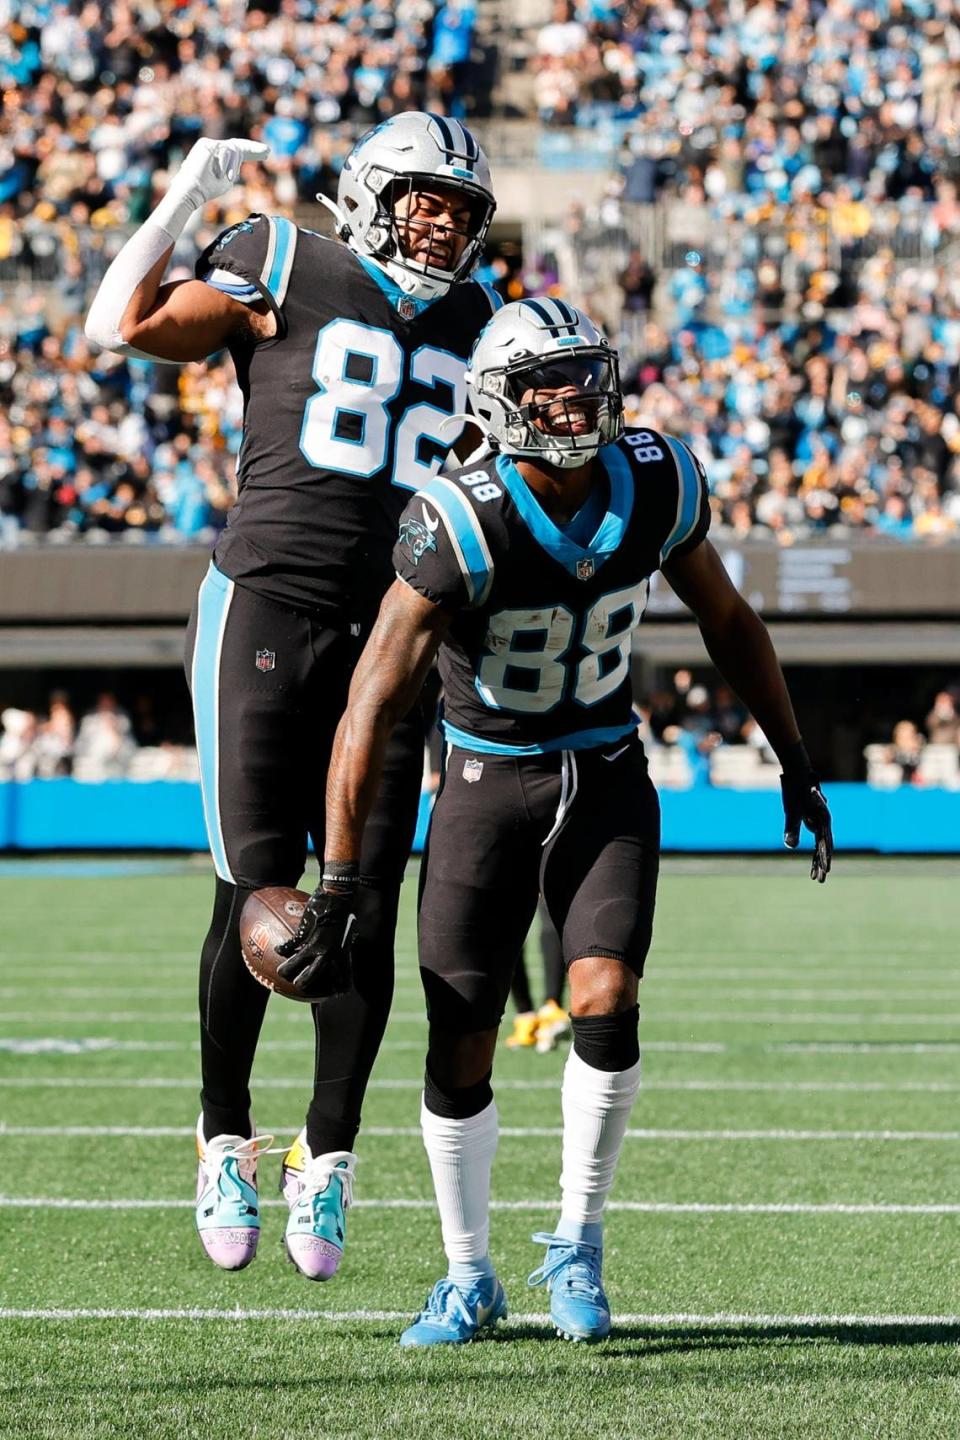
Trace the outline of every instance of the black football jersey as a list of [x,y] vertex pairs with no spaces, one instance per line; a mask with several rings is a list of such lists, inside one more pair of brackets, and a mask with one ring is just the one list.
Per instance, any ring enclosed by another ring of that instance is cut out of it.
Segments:
[[471,282],[453,286],[446,296],[429,303],[408,298],[379,267],[347,248],[280,217],[253,215],[221,234],[199,259],[196,273],[243,300],[262,296],[277,318],[277,335],[265,343],[238,336],[230,345],[244,399],[244,428],[237,469],[239,495],[213,557],[219,569],[233,580],[279,602],[345,622],[370,619],[392,577],[390,557],[400,515],[409,496],[436,474],[463,425],[442,429],[445,417],[466,411],[464,370],[473,342],[501,300],[490,288]]
[[438,660],[444,688],[444,725],[447,739],[473,749],[513,754],[602,745],[634,730],[630,676],[631,637],[646,605],[650,576],[671,556],[682,555],[702,543],[709,526],[708,495],[702,467],[683,442],[654,431],[628,430],[621,439],[599,451],[601,502],[582,544],[549,518],[511,460],[502,455],[481,466],[438,477],[409,501],[402,517],[393,559],[399,577],[430,600],[457,610]]

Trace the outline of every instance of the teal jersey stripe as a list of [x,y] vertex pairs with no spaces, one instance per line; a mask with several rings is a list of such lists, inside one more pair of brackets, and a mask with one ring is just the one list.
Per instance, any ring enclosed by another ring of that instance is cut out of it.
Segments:
[[217,875],[228,882],[233,880],[226,855],[219,810],[219,669],[222,640],[234,584],[211,563],[199,592],[197,628],[191,674],[191,684],[204,816],[211,853]]
[[664,436],[666,442],[677,463],[681,491],[678,518],[661,551],[661,563],[668,557],[673,548],[687,538],[695,526],[698,516],[701,487],[696,467],[687,447],[669,436]]
[[439,477],[418,493],[439,511],[455,549],[461,558],[461,568],[467,587],[471,605],[481,605],[489,593],[493,578],[493,566],[480,524],[470,505],[451,482]]
[[295,243],[296,228],[292,222],[284,217],[268,217],[276,235],[276,245],[270,271],[265,282],[266,287],[278,304],[282,305],[285,296],[283,284],[286,264],[291,248]]
[[474,735],[455,726],[443,718],[441,725],[445,739],[455,747],[483,754],[500,755],[519,757],[558,752],[566,749],[577,750],[592,749],[624,739],[635,732],[637,723],[635,719],[626,724],[594,728],[572,733],[536,744],[514,745]]
[[496,313],[505,303],[503,299],[491,284],[484,282],[478,282],[490,301],[492,313]]

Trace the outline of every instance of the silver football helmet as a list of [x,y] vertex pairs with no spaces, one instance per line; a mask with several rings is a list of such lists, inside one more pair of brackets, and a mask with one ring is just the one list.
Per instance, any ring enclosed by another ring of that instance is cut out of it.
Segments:
[[[451,285],[467,277],[479,260],[495,208],[489,166],[484,153],[470,132],[455,119],[421,112],[405,112],[388,119],[362,137],[347,157],[340,175],[336,207],[323,196],[316,197],[332,210],[337,220],[337,233],[355,252],[375,260],[405,293],[417,299],[435,299],[445,294]],[[429,237],[419,259],[409,254],[402,215],[415,205],[417,192],[440,188],[460,191],[470,208],[466,245],[456,263],[445,267],[443,251],[448,249],[448,231],[427,219],[416,219],[416,235]]]
[[615,441],[623,433],[623,406],[617,354],[595,324],[584,314],[562,300],[540,297],[507,304],[495,314],[478,337],[467,366],[466,378],[472,411],[495,446],[506,454],[532,458],[560,468],[572,468],[588,462],[600,448]]

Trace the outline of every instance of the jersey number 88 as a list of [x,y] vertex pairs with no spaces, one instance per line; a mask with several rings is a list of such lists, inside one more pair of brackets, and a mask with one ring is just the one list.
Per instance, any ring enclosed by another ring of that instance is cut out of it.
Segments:
[[551,711],[566,697],[583,706],[593,706],[616,691],[629,674],[630,638],[644,611],[648,592],[648,580],[598,598],[582,618],[578,645],[588,653],[574,666],[567,657],[573,647],[576,616],[563,605],[534,610],[502,610],[489,618],[486,640],[489,653],[481,661],[475,683],[480,696],[490,708],[542,714]]

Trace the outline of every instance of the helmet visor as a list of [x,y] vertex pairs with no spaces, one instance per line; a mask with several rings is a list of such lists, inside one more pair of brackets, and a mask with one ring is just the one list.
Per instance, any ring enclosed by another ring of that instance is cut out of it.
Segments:
[[507,397],[517,405],[541,404],[553,398],[556,392],[572,390],[582,395],[607,394],[612,387],[612,367],[609,357],[593,353],[588,355],[552,356],[526,366],[511,369],[507,377]]
[[506,378],[506,397],[522,411],[535,429],[549,435],[575,438],[597,433],[611,412],[610,398],[618,393],[613,363],[610,355],[593,353],[552,357],[510,370]]

